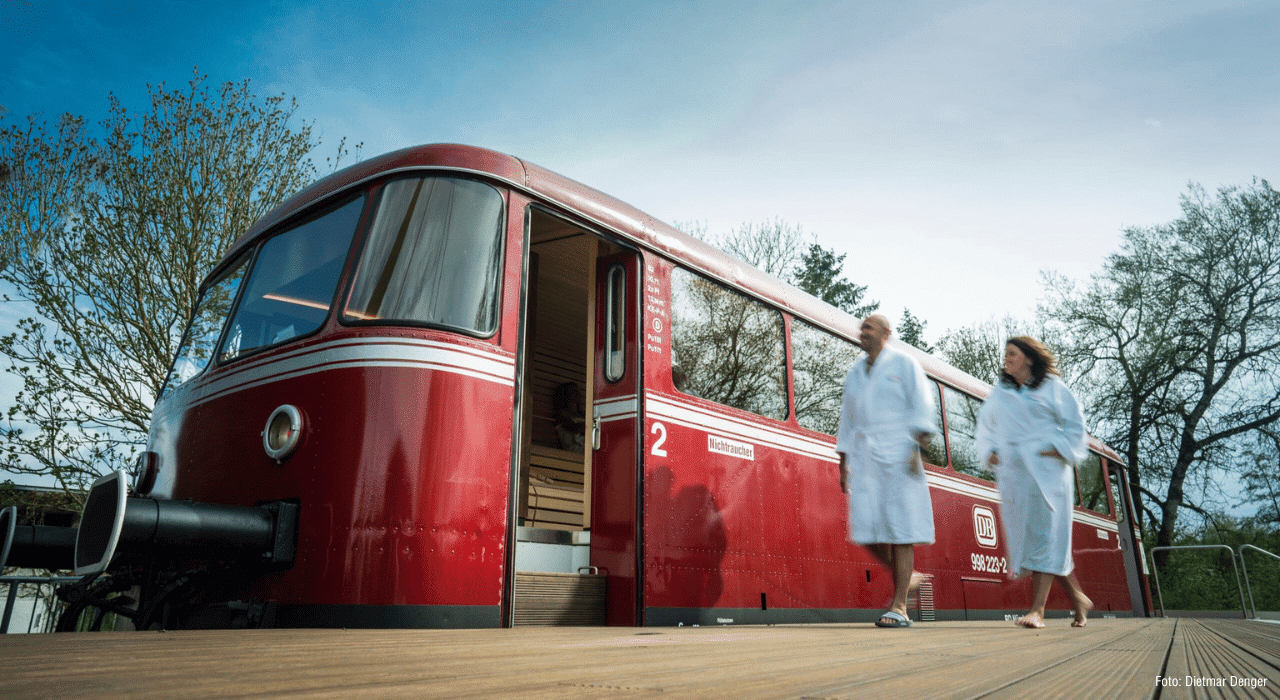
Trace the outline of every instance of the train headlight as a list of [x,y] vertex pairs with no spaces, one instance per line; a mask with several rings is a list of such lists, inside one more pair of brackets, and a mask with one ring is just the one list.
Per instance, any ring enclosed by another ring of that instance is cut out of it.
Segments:
[[286,404],[280,406],[273,411],[267,420],[266,427],[262,434],[264,449],[269,457],[279,462],[291,454],[298,444],[303,427],[301,414],[297,408],[291,405]]

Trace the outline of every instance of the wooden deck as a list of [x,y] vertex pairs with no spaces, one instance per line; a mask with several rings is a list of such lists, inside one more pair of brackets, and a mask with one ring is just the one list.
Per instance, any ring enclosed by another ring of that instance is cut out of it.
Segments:
[[[895,631],[866,625],[799,625],[680,628],[521,628],[497,630],[282,630],[16,635],[0,637],[0,697],[9,698],[424,698],[832,698],[1159,698],[1280,697],[1280,625],[1241,620],[1173,619],[1093,619],[1085,629],[1073,629],[1060,617],[1043,630],[1025,630],[1003,622],[936,622]],[[1161,675],[1178,684],[1159,685]]]

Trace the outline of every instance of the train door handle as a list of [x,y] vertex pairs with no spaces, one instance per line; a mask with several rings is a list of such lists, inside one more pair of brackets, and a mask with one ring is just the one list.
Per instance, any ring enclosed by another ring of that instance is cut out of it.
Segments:
[[593,417],[592,437],[591,440],[593,450],[598,450],[600,447],[600,423],[598,417]]

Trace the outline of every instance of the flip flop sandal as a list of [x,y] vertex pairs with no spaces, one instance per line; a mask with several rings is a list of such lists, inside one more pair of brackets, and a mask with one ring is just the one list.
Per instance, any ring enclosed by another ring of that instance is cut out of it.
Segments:
[[887,611],[880,616],[875,623],[876,627],[897,628],[908,627],[912,626],[912,621],[907,617],[899,613],[892,611]]

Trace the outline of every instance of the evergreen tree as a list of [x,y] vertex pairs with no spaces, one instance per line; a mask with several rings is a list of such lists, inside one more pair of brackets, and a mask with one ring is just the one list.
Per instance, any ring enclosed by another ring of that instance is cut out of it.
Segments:
[[903,341],[925,352],[932,353],[935,349],[925,341],[923,335],[924,329],[927,323],[914,316],[909,310],[904,308],[902,320],[897,331],[898,337]]
[[836,255],[834,250],[825,249],[816,243],[812,243],[807,251],[801,255],[801,261],[793,273],[792,283],[802,290],[858,318],[863,318],[879,309],[880,304],[876,301],[863,302],[867,287],[856,285],[844,278],[842,270],[845,254]]

